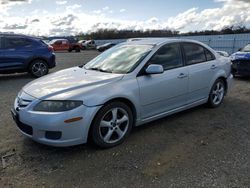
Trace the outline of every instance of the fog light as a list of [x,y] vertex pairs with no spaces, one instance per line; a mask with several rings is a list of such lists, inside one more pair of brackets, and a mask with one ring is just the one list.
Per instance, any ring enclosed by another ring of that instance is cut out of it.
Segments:
[[70,123],[82,120],[84,118],[80,117],[76,117],[76,118],[69,119],[64,121],[66,123]]

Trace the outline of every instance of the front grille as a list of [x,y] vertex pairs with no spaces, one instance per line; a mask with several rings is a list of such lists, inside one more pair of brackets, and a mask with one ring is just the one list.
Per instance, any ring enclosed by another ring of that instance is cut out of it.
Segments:
[[27,107],[32,101],[30,100],[23,99],[18,97],[17,101],[18,107],[23,108]]
[[18,120],[17,122],[16,122],[18,127],[19,127],[20,130],[29,135],[33,135],[33,128],[30,126],[23,123]]

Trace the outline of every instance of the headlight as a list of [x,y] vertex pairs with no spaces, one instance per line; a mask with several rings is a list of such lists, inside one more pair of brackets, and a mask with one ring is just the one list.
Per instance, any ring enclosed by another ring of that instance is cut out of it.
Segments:
[[49,112],[59,112],[68,111],[78,107],[84,104],[83,103],[82,101],[42,101],[36,105],[33,109],[34,111]]

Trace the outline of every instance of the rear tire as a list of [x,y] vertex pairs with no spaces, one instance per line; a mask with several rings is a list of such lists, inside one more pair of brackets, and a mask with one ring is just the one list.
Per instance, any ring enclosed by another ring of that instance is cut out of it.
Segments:
[[133,116],[131,109],[125,104],[121,102],[113,102],[108,104],[101,108],[99,112],[97,114],[93,122],[91,130],[91,138],[95,145],[102,148],[110,148],[116,146],[120,144],[124,141],[131,131],[134,119]]
[[29,67],[29,71],[32,76],[36,78],[38,78],[48,74],[49,70],[48,66],[46,62],[46,61],[38,59],[38,60],[33,61],[30,65]]
[[214,108],[219,107],[223,101],[226,91],[226,87],[225,82],[221,79],[217,79],[213,85],[209,95],[209,98],[207,103],[209,107]]

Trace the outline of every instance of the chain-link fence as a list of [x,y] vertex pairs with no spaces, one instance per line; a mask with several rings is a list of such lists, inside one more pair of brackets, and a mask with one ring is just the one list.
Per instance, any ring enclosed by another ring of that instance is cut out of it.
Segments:
[[[190,39],[199,41],[204,43],[208,45],[214,49],[220,51],[225,51],[231,54],[237,51],[241,48],[245,46],[250,43],[250,33],[246,34],[238,34],[218,35],[214,35],[194,36],[188,36],[174,37],[177,38]],[[110,42],[117,43],[123,42],[127,40],[125,39],[117,39],[115,40],[97,40],[97,45],[99,45]]]

